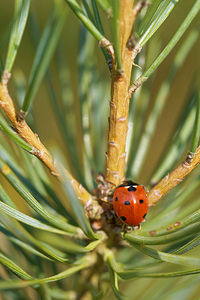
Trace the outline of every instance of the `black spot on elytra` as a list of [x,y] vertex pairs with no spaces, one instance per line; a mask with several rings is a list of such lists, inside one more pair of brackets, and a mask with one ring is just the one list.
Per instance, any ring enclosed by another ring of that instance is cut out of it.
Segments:
[[128,189],[128,191],[133,192],[131,191],[136,191],[137,189],[137,188],[133,186],[129,186]]
[[124,204],[126,205],[130,205],[130,201],[125,201]]
[[127,220],[125,216],[121,216],[120,219],[124,221],[126,221]]
[[118,201],[118,198],[116,196],[115,201]]
[[147,214],[144,214],[143,218],[145,218]]
[[144,200],[140,199],[139,202],[139,203],[143,204],[141,203],[144,203]]

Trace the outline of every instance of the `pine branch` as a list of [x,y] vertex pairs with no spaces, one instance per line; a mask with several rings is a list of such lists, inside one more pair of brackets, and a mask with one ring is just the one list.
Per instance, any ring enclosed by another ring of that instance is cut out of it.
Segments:
[[[131,35],[134,21],[134,17],[133,0],[120,1],[119,14],[119,18],[115,25],[119,27],[118,34],[119,32],[119,52],[122,66],[122,70],[118,70],[116,59],[113,63],[112,74],[111,93],[109,125],[108,148],[107,154],[106,175],[106,180],[112,184],[117,185],[124,179],[125,165],[125,156],[126,158],[125,148],[128,124],[129,97],[128,92],[133,60],[132,55],[133,49],[128,43]],[[117,44],[115,46],[115,54],[116,50]]]
[[[2,78],[2,82],[0,84],[0,107],[5,113],[9,119],[16,130],[19,136],[29,144],[33,149],[29,152],[34,155],[44,163],[44,164],[49,170],[51,174],[57,177],[62,181],[62,179],[56,166],[53,158],[49,152],[39,139],[37,134],[32,131],[24,119],[17,110],[9,94],[8,90],[7,85],[10,75],[8,72],[4,71]],[[84,188],[79,182],[75,180],[69,172],[65,169],[66,176],[71,183],[74,189],[77,196],[82,202],[85,205],[92,197]]]
[[174,187],[182,181],[193,169],[197,167],[200,162],[200,146],[196,149],[195,153],[191,153],[189,152],[187,157],[185,161],[182,163],[174,170],[169,174],[164,177],[158,184],[149,191],[148,196],[149,202],[149,206],[151,206],[155,204],[168,192]]

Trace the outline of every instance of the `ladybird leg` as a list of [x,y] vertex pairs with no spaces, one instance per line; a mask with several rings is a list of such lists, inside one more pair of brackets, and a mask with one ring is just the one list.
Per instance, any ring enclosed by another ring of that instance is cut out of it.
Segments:
[[127,232],[130,233],[133,229],[133,227],[129,226],[127,226]]
[[126,224],[123,223],[122,227],[122,231],[125,232],[126,230],[126,226],[127,228]]
[[139,224],[135,226],[134,225],[133,230],[137,230],[137,229],[141,230],[141,224]]
[[122,234],[123,240],[125,235],[125,234],[127,230],[127,225],[123,223],[122,228]]

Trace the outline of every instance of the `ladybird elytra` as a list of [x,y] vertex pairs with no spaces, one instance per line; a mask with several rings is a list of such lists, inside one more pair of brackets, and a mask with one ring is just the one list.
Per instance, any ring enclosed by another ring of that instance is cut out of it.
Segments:
[[137,226],[142,222],[143,222],[148,210],[148,200],[146,192],[143,186],[129,181],[128,182],[118,186],[115,190],[113,196],[113,206],[115,213],[120,220],[124,223],[132,227]]

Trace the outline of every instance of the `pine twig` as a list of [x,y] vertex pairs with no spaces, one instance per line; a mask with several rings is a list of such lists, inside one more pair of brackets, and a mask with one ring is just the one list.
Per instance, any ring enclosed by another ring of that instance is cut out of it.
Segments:
[[119,35],[120,39],[119,43],[121,59],[123,70],[118,70],[116,60],[113,62],[112,75],[112,83],[111,94],[110,109],[109,128],[108,145],[106,169],[106,181],[107,181],[117,186],[124,178],[125,164],[125,148],[127,132],[129,103],[128,90],[130,79],[132,67],[133,60],[132,55],[133,50],[128,43],[131,35],[134,21],[133,0],[125,0],[120,2],[119,17]]
[[[38,135],[33,132],[28,125],[24,119],[17,110],[9,94],[8,90],[7,85],[10,75],[8,72],[4,71],[0,85],[0,107],[5,113],[9,119],[16,130],[19,136],[29,144],[33,149],[29,152],[39,158],[49,170],[51,174],[57,177],[61,181],[63,181],[55,165],[54,160],[50,153],[42,143],[38,137]],[[92,199],[92,195],[86,191],[82,185],[74,179],[70,173],[65,169],[66,175],[68,179],[71,183],[74,189],[77,196],[83,204],[85,204]]]
[[185,161],[182,163],[174,170],[169,174],[168,174],[156,185],[149,191],[148,196],[149,202],[149,206],[153,206],[155,204],[168,192],[174,187],[182,181],[193,169],[197,167],[200,162],[200,146],[199,146],[194,153],[189,152]]

